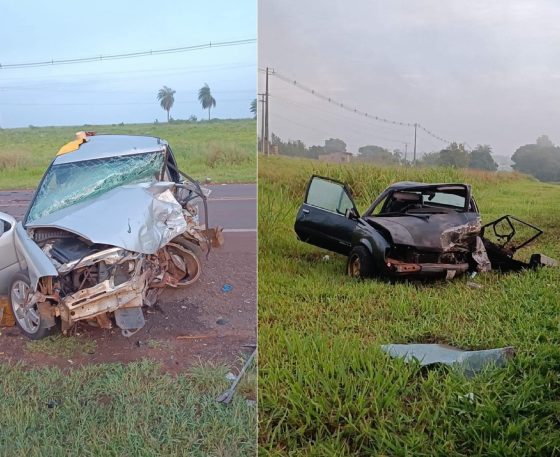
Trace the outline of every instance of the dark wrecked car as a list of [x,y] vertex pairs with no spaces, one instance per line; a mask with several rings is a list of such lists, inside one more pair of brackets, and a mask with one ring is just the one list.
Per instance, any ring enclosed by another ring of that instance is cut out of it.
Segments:
[[[528,263],[512,258],[516,251],[538,237],[543,231],[510,215],[483,226],[477,205],[472,195],[470,186],[465,184],[427,184],[415,182],[401,182],[391,185],[378,196],[363,214],[359,214],[348,187],[341,182],[314,175],[308,183],[304,202],[298,212],[294,228],[299,239],[304,242],[348,256],[347,271],[349,275],[362,278],[375,276],[389,278],[405,277],[410,278],[441,277],[449,279],[469,271],[486,271],[493,269],[504,271],[517,270],[545,265],[556,265],[555,261],[541,254],[534,254]],[[525,238],[521,243],[514,244],[513,237],[520,231]]]
[[143,305],[153,306],[164,286],[184,287],[199,279],[204,252],[222,242],[221,228],[207,229],[207,213],[205,209],[205,224],[200,224],[197,200],[205,205],[209,191],[178,170],[171,148],[164,140],[153,137],[114,135],[96,135],[92,132],[79,132],[75,140],[62,147],[44,175],[33,197],[23,221],[18,223],[9,215],[0,213],[0,295],[7,295],[15,321],[25,335],[33,339],[42,338],[60,326],[65,333],[78,322],[87,322],[103,328],[112,328],[113,320],[125,336],[129,336],[144,326]]

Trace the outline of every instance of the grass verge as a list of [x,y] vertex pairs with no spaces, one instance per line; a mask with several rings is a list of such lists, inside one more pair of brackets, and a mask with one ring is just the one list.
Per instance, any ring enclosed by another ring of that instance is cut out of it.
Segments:
[[24,349],[29,352],[41,353],[53,356],[70,357],[79,352],[87,354],[94,354],[98,344],[93,340],[86,338],[82,338],[71,336],[54,335],[49,337],[34,341],[27,341]]
[[254,455],[256,446],[256,407],[237,394],[229,407],[218,403],[214,399],[229,385],[225,378],[227,367],[202,365],[185,374],[176,377],[162,373],[159,364],[145,360],[124,365],[118,364],[93,365],[65,371],[55,368],[32,368],[21,365],[0,364],[0,456],[66,456],[70,455],[91,456],[239,456]]
[[[502,174],[442,169],[383,168],[365,165],[335,165],[306,160],[274,157],[259,160],[259,395],[260,450],[263,455],[373,455],[458,456],[475,455],[518,456],[560,455],[560,273],[559,268],[505,275],[492,273],[476,276],[481,289],[468,288],[465,278],[419,286],[408,283],[392,285],[374,280],[360,282],[345,276],[345,258],[329,253],[329,261],[322,260],[326,252],[297,241],[292,227],[308,178],[314,173],[348,182],[353,188],[359,209],[363,210],[391,182],[410,180],[430,182],[470,182],[485,221],[510,213],[544,228],[545,234],[521,256],[535,250],[560,259],[560,233],[558,214],[560,186],[541,183],[517,174]],[[468,349],[516,346],[517,357],[503,369],[489,370],[471,379],[445,367],[428,370],[387,357],[379,348],[382,343],[443,342]]]
[[168,141],[182,170],[201,181],[210,176],[213,182],[254,182],[256,178],[256,120],[230,120],[192,123],[180,122],[176,123],[111,125],[97,125],[0,129],[0,189],[20,189],[36,187],[43,174],[61,146],[74,138],[77,131],[88,130],[104,133],[158,136]]

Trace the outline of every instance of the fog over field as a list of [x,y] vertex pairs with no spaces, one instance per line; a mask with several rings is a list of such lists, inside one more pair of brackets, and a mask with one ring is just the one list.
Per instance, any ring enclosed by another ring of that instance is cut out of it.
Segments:
[[[440,137],[470,144],[490,144],[496,154],[510,156],[519,146],[534,142],[539,135],[546,133],[555,144],[560,143],[558,120],[560,116],[560,60],[557,53],[560,48],[560,3],[547,0],[502,0],[487,2],[483,0],[443,2],[432,0],[381,2],[360,1],[349,4],[332,0],[299,2],[295,0],[282,1],[262,0],[259,5],[259,67],[269,67],[324,94],[374,115],[411,123],[419,122]],[[413,142],[413,129],[373,122],[331,105],[275,77],[270,78],[270,129],[284,139],[301,139],[307,144],[321,144],[325,138],[336,137],[343,139],[352,153],[365,144],[404,149],[403,142]],[[420,131],[418,137],[418,151],[440,150],[444,144]],[[264,92],[264,74],[259,74],[259,92]]]

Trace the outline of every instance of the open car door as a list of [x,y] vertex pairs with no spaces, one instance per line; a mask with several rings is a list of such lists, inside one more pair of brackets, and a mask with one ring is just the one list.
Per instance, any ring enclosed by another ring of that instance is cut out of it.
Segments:
[[358,223],[359,215],[348,187],[343,183],[330,179],[313,175],[308,184],[304,202],[298,211],[294,228],[297,235],[300,240],[310,244],[342,254],[348,255],[351,249],[351,243],[352,235]]

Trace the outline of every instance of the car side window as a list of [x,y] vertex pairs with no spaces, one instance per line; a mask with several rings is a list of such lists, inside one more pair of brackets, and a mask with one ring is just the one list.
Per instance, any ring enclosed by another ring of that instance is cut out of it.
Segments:
[[320,178],[314,177],[309,188],[306,203],[323,209],[344,215],[346,210],[354,207],[352,201],[341,184]]
[[352,201],[344,189],[343,190],[343,191],[340,198],[339,203],[337,210],[337,212],[341,214],[346,215],[348,210],[350,210],[355,207]]
[[8,222],[1,219],[0,220],[0,236],[9,231],[11,227],[11,224]]

